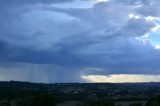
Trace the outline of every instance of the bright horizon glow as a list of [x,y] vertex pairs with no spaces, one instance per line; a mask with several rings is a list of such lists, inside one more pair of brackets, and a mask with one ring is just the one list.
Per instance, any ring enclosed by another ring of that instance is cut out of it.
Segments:
[[[129,83],[136,82],[159,82],[160,80],[160,75],[147,75],[131,74],[118,74],[120,75],[116,74],[114,74],[109,76],[101,75],[87,75],[89,76],[85,75],[81,77],[89,82],[103,83],[107,82],[114,83],[120,83],[131,82]],[[127,82],[126,80],[127,78]]]

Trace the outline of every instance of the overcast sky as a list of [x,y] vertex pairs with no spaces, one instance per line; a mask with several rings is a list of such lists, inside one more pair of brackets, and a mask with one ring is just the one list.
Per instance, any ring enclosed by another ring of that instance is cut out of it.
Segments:
[[121,78],[121,82],[125,82],[129,81],[133,82],[150,81],[160,81],[160,5],[160,0],[0,0],[0,80],[14,80],[38,82],[86,82],[90,81],[95,82],[116,82]]

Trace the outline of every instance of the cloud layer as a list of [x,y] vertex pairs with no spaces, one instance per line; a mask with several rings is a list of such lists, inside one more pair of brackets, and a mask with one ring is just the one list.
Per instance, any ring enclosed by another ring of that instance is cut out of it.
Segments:
[[[155,49],[155,45],[147,38],[143,39],[145,35],[154,37],[153,29],[159,25],[160,16],[159,7],[160,2],[157,0],[110,0],[103,2],[96,0],[46,0],[45,2],[42,0],[36,0],[32,1],[20,0],[11,1],[5,0],[7,1],[0,1],[0,73],[2,73],[0,80],[21,80],[40,81],[53,82],[57,81],[64,82],[72,82],[83,81],[80,76],[83,75],[99,75],[122,74],[160,74],[160,53],[159,49]],[[44,75],[44,78],[40,78],[41,75]],[[14,73],[20,73],[15,75]],[[76,4],[80,3],[79,6]]]

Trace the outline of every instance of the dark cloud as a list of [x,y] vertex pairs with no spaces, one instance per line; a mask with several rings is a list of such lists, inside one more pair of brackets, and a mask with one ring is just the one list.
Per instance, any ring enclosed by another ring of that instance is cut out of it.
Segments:
[[155,2],[154,4],[147,6],[149,5],[146,5],[142,7],[138,10],[139,13],[145,16],[149,16],[158,17],[160,16],[160,11],[159,13],[160,9],[160,6],[159,8],[160,2]]
[[[159,15],[159,8],[157,5],[159,2],[155,0],[154,1],[146,0],[112,0],[105,2],[100,2],[89,8],[83,8],[73,7],[71,8],[59,7],[50,4],[65,2],[73,3],[73,0],[65,0],[61,1],[57,0],[49,0],[45,1],[41,0],[17,0],[8,2],[7,1],[0,1],[1,8],[0,13],[0,71],[5,79],[27,80],[34,81],[42,81],[50,82],[54,81],[65,82],[63,81],[70,82],[83,81],[80,76],[83,74],[126,74],[159,74],[160,64],[160,51],[153,46],[151,42],[140,38],[145,35],[150,33],[157,24],[154,21],[145,19],[149,16],[158,17]],[[38,73],[45,76],[41,79],[37,74]],[[19,73],[19,76],[25,76],[18,78],[15,73]],[[155,9],[158,11],[151,11]],[[26,75],[23,74],[24,71]]]
[[24,0],[13,0],[15,1],[5,0],[6,1],[2,0],[0,2],[2,6],[7,5],[11,6],[15,6],[28,5],[41,4],[39,3],[44,4],[58,3],[68,2],[75,1],[73,0],[44,0],[46,1],[42,0],[26,0],[28,1]]

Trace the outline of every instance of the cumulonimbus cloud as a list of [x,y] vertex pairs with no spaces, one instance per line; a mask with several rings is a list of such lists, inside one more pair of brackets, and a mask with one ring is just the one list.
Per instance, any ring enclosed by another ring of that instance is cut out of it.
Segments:
[[[66,73],[66,71],[73,73],[77,76],[81,74],[126,74],[159,74],[160,64],[160,51],[154,47],[149,40],[143,40],[138,38],[151,33],[153,28],[157,26],[157,23],[155,23],[154,18],[158,19],[160,12],[158,11],[160,8],[156,5],[160,3],[155,0],[151,1],[147,0],[130,0],[126,1],[120,0],[111,0],[104,2],[97,2],[93,7],[83,8],[66,8],[62,6],[57,8],[54,4],[57,3],[61,4],[63,2],[49,0],[45,1],[39,0],[32,1],[18,0],[5,2],[0,1],[1,8],[0,13],[0,50],[1,48],[0,57],[0,63],[11,64],[11,63],[34,64],[44,65],[47,70],[54,70],[51,74],[57,74],[59,71],[56,72],[57,68],[46,68],[46,64],[62,67],[58,69],[61,73]],[[95,69],[99,68],[103,70],[100,71],[90,70],[91,71],[85,70],[88,69]],[[72,80],[79,78],[75,81],[80,80],[80,77],[75,77],[69,80]],[[72,0],[64,0],[64,2],[75,2]],[[8,71],[13,69],[5,67]],[[152,20],[148,20],[148,17],[152,17]],[[52,71],[46,71],[48,74]],[[156,9],[155,12],[151,10]],[[31,65],[27,67],[33,67]]]

